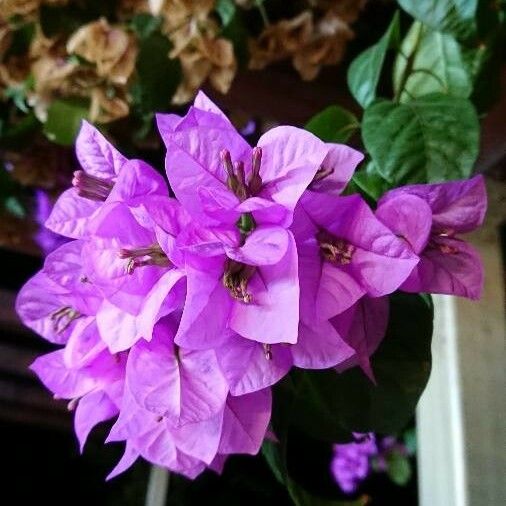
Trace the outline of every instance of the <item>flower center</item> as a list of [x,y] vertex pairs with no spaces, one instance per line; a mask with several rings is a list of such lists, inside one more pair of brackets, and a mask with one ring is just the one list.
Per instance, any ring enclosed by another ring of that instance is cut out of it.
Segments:
[[66,330],[72,322],[82,316],[78,311],[69,306],[64,307],[60,308],[50,314],[50,318],[53,324],[53,328],[55,332],[59,334]]
[[[428,246],[439,251],[443,254],[457,254],[460,250],[455,246],[434,240],[430,240]],[[438,238],[454,238],[456,231],[450,228],[445,228],[440,230],[433,230],[433,237]]]
[[238,197],[241,202],[250,197],[257,195],[260,191],[262,187],[262,180],[260,175],[260,171],[262,156],[262,149],[259,147],[255,147],[252,152],[252,171],[247,181],[245,173],[244,163],[240,161],[233,163],[229,151],[225,149],[220,152],[220,159],[227,173],[227,185],[232,192]]
[[273,356],[270,344],[265,344],[265,343],[261,346],[263,347],[264,355],[266,360],[272,360]]
[[225,265],[225,271],[223,275],[223,284],[229,291],[232,297],[245,303],[250,303],[252,300],[252,296],[247,290],[249,280],[255,272],[255,267],[244,264],[227,258]]
[[320,247],[320,251],[324,259],[330,262],[341,265],[346,265],[350,263],[352,259],[356,247],[343,239],[335,237],[321,230],[316,237]]
[[128,249],[124,248],[120,250],[118,254],[119,258],[128,260],[126,267],[127,274],[133,274],[134,270],[139,267],[151,265],[163,267],[168,267],[172,265],[166,254],[159,245],[156,243],[149,246],[132,249]]
[[74,176],[71,184],[76,188],[78,195],[85,198],[96,201],[105,201],[109,195],[114,185],[112,181],[108,179],[104,179],[88,174],[82,170],[74,171]]
[[446,255],[451,255],[459,253],[460,251],[457,247],[449,244],[437,242],[432,240],[431,242],[430,240],[428,247],[431,249],[436,250]]
[[317,170],[317,171],[313,179],[309,185],[309,189],[310,188],[315,184],[329,176],[333,174],[335,169],[331,168],[326,168],[322,166]]

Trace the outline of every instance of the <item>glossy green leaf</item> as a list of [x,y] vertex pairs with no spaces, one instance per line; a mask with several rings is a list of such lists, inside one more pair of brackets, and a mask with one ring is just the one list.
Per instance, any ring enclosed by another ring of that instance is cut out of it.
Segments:
[[134,95],[136,105],[142,114],[165,110],[169,105],[181,78],[181,68],[179,60],[168,58],[171,47],[169,40],[158,31],[141,41],[136,65],[137,75],[137,80]]
[[419,22],[415,22],[403,41],[394,66],[394,90],[402,103],[418,97],[438,92],[459,97],[468,97],[472,91],[472,83],[463,59],[459,45],[452,35],[434,31],[429,29]]
[[385,180],[379,172],[375,164],[370,160],[365,166],[365,167],[358,170],[354,173],[352,180],[359,189],[376,202],[387,190],[391,189],[391,185]]
[[462,98],[439,94],[432,94],[401,104],[384,100],[376,102],[365,111],[362,126],[362,132],[364,143],[379,171],[386,180],[395,185],[410,183],[434,182],[469,177],[478,154],[479,144],[479,124],[476,112],[470,101]]
[[352,113],[341,107],[336,105],[331,105],[311,118],[305,126],[305,129],[314,134],[322,140],[326,142],[339,143],[344,143],[350,138],[354,131],[361,127],[356,117]]
[[475,31],[475,16],[478,0],[397,0],[402,8],[416,19],[436,30],[445,31],[453,33],[460,38],[467,38]]
[[288,492],[295,506],[362,506],[364,503],[360,500],[350,502],[346,502],[320,498],[311,494],[299,485],[292,478],[287,471],[286,458],[286,446],[284,441],[277,443],[266,440],[262,446],[262,453],[275,477],[281,483],[286,486]]
[[237,7],[234,0],[217,0],[215,7],[215,9],[219,16],[221,21],[222,26],[225,27],[232,21],[235,15]]
[[135,15],[130,22],[130,27],[136,34],[140,39],[144,39],[148,37],[158,30],[162,23],[162,18],[157,16],[153,16],[147,13],[140,13]]
[[238,61],[241,65],[246,65],[249,58],[248,45],[249,32],[247,26],[247,22],[244,11],[236,9],[233,16],[224,27],[221,33],[221,36],[226,39],[230,40],[233,45],[235,54]]
[[414,414],[417,402],[427,383],[431,367],[431,341],[433,326],[433,308],[417,295],[399,293],[390,297],[390,316],[386,336],[372,359],[372,366],[376,380],[376,385],[371,382],[360,369],[356,367],[340,374],[332,370],[318,371],[296,371],[296,383],[297,397],[291,408],[291,416],[285,417],[285,423],[291,423],[315,438],[336,441],[335,436],[328,428],[331,422],[342,431],[361,432],[397,433],[404,428]]
[[4,204],[7,211],[18,218],[22,218],[26,217],[26,211],[19,199],[14,196],[9,196],[6,200]]
[[278,481],[283,484],[286,482],[284,476],[286,473],[285,465],[282,460],[282,456],[279,448],[280,444],[267,439],[265,439],[262,445],[262,454],[267,462],[273,474]]
[[376,92],[387,53],[388,49],[393,47],[397,47],[400,41],[400,32],[399,15],[396,13],[388,29],[381,39],[373,46],[367,49],[356,58],[351,64],[348,71],[347,77],[349,89],[356,100],[360,104],[365,108],[375,100],[376,96]]
[[69,145],[73,144],[79,130],[83,118],[87,118],[88,114],[88,105],[86,101],[79,100],[61,99],[53,102],[48,110],[47,122],[44,125],[43,130],[48,139],[58,144],[65,145]]

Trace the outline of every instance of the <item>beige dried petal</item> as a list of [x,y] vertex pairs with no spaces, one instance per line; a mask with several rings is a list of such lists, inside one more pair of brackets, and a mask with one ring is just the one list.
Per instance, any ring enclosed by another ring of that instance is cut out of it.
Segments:
[[57,36],[49,38],[44,35],[39,25],[36,25],[35,33],[30,45],[29,52],[29,58],[33,60],[42,57],[50,55],[63,57],[66,56],[65,48]]
[[313,31],[313,20],[311,11],[304,11],[295,18],[287,20],[282,20],[265,28],[258,38],[249,42],[250,58],[249,67],[252,69],[263,69],[269,64],[285,58],[307,43]]
[[236,68],[228,67],[223,67],[221,68],[214,68],[211,72],[209,76],[209,80],[211,84],[215,89],[223,94],[226,94],[230,88],[236,73]]
[[97,87],[91,91],[90,118],[91,122],[107,123],[123,117],[127,116],[129,112],[129,107],[125,95],[118,90],[115,90],[116,94],[115,96],[111,96],[102,88]]
[[120,28],[110,26],[104,18],[97,21],[87,24],[76,31],[67,42],[67,52],[75,54],[96,65],[97,74],[113,83],[122,84],[126,83],[134,70],[137,51],[135,40],[127,32]]
[[213,86],[222,93],[226,93],[229,89],[236,72],[237,66],[232,43],[224,38],[215,39],[202,37],[195,40],[192,45],[180,54],[180,58],[183,74],[183,78],[172,100],[174,104],[182,104],[190,101],[198,90],[208,78]]
[[45,56],[35,61],[31,68],[35,83],[35,92],[39,94],[44,94],[45,92],[58,90],[62,86],[64,81],[69,78],[70,75],[76,71],[78,65],[75,63],[59,57]]
[[6,20],[15,15],[26,16],[35,12],[38,8],[40,4],[40,0],[0,0],[0,15]]
[[304,80],[312,80],[317,76],[322,66],[327,65],[333,65],[339,63],[343,58],[347,43],[354,35],[352,31],[347,24],[331,12],[328,12],[319,22],[311,39],[308,43],[295,52],[293,59],[294,66]]
[[162,10],[164,4],[164,0],[148,0],[148,5],[150,13],[156,16],[160,14]]
[[256,6],[256,0],[235,0],[235,3],[239,6],[245,9],[250,9]]

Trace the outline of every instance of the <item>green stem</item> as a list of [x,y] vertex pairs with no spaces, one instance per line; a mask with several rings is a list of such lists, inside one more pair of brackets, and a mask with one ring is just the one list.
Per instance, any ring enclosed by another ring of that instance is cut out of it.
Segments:
[[255,4],[262,18],[262,20],[264,24],[264,26],[268,26],[270,23],[266,10],[263,4],[263,0],[255,0]]

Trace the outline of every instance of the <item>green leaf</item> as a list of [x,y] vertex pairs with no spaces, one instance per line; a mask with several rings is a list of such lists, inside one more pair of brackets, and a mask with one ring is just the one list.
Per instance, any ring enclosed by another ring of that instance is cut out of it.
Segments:
[[153,16],[147,13],[139,13],[132,18],[130,22],[130,27],[136,34],[140,39],[144,39],[150,36],[160,28],[162,22],[162,18],[157,16]]
[[416,19],[436,30],[450,32],[463,39],[467,38],[475,32],[475,17],[477,6],[477,0],[397,0],[402,8]]
[[326,499],[316,497],[305,490],[292,479],[288,473],[286,463],[286,443],[283,442],[277,443],[265,440],[262,446],[262,453],[275,477],[281,484],[285,485],[291,498],[296,506],[361,506],[365,503],[359,500],[351,502],[345,502]]
[[305,125],[305,129],[317,136],[322,140],[326,142],[339,143],[343,143],[347,141],[356,129],[361,128],[357,119],[352,113],[341,107],[336,105],[332,105],[312,117]]
[[476,112],[469,100],[440,94],[432,94],[401,104],[384,100],[376,102],[365,111],[362,126],[363,142],[382,176],[393,185],[442,181],[469,177],[478,154],[479,144],[479,124]]
[[19,218],[24,218],[26,215],[26,211],[19,200],[14,196],[9,196],[5,201],[4,205],[7,211],[11,214]]
[[158,32],[151,34],[148,38],[141,41],[136,66],[138,79],[136,85],[135,101],[140,110],[143,114],[166,109],[170,104],[171,99],[181,79],[181,67],[178,59],[169,59],[168,54],[171,48],[171,44],[165,36]]
[[418,400],[428,381],[431,365],[431,341],[433,326],[433,308],[417,295],[397,293],[390,297],[390,314],[388,328],[384,339],[371,360],[376,380],[375,386],[357,366],[338,375],[334,370],[316,371],[295,371],[298,378],[296,383],[297,397],[287,420],[314,438],[337,441],[328,429],[330,422],[336,427],[349,432],[375,432],[393,434],[403,429],[413,415]]
[[394,90],[402,103],[418,97],[438,92],[454,96],[468,98],[472,91],[472,83],[464,62],[459,45],[452,35],[430,30],[419,22],[415,22],[403,41],[394,66]]
[[281,451],[280,453],[279,448],[279,444],[272,441],[266,439],[263,443],[261,451],[271,470],[277,480],[282,484],[286,483],[285,482],[284,474],[286,473],[285,465],[282,461]]
[[375,164],[371,161],[369,161],[364,168],[359,170],[354,173],[352,180],[360,190],[375,201],[376,201],[387,191],[392,188],[391,187],[388,182],[380,174]]
[[376,96],[376,91],[381,74],[388,49],[398,47],[400,40],[400,31],[399,14],[396,12],[386,32],[381,39],[377,43],[360,54],[350,65],[347,76],[348,85],[352,94],[359,104],[365,108],[375,100]]
[[88,102],[76,99],[61,99],[53,102],[49,108],[47,120],[44,125],[43,130],[48,139],[58,144],[65,145],[69,145],[73,144],[81,125],[81,120],[88,117]]
[[391,480],[396,484],[400,486],[405,486],[409,481],[412,475],[412,471],[410,463],[408,458],[398,452],[393,452],[388,456],[387,463],[387,473]]
[[238,61],[241,65],[245,65],[249,58],[248,43],[249,33],[244,14],[241,10],[236,9],[234,16],[229,21],[227,25],[225,25],[221,33],[221,36],[231,41],[234,47],[235,54]]
[[235,15],[236,11],[236,5],[234,0],[217,0],[215,7],[215,9],[219,16],[221,21],[222,26],[224,27],[228,26],[233,19]]

